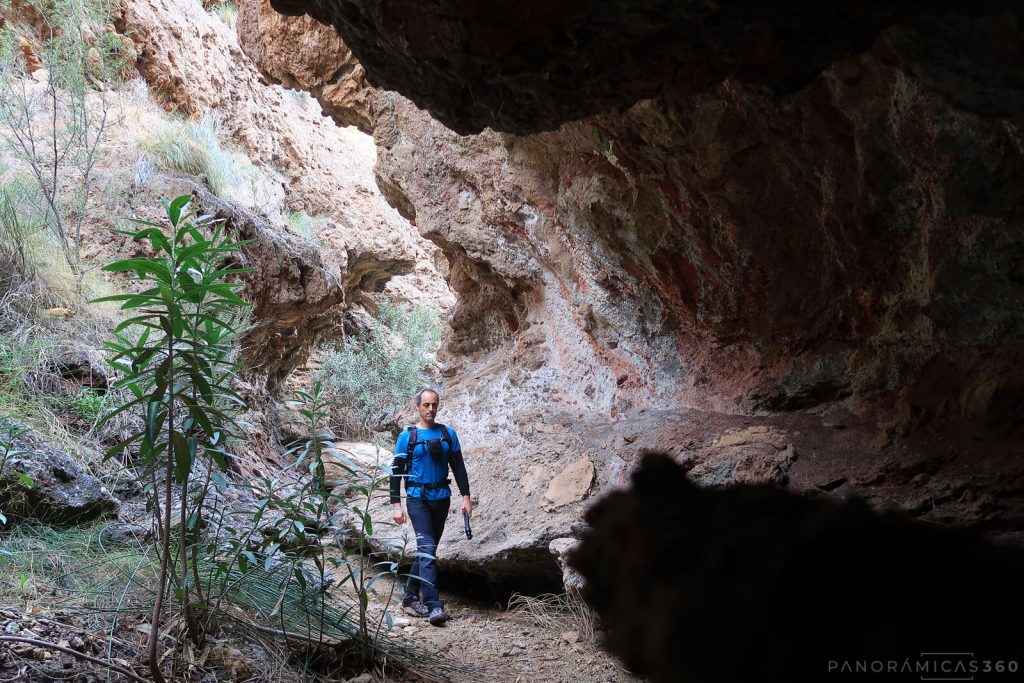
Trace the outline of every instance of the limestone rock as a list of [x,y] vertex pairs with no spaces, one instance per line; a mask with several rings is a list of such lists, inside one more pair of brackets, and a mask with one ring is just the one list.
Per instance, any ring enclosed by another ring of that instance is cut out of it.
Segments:
[[768,444],[779,450],[786,445],[786,435],[771,426],[765,425],[760,425],[741,429],[733,429],[714,440],[713,445],[718,448],[726,448],[751,445],[752,444]]
[[[237,35],[198,3],[187,0],[119,0],[116,4],[116,27],[133,41],[138,57],[134,62],[149,85],[153,97],[180,115],[197,118],[205,114],[218,116],[224,134],[256,162],[275,168],[281,175],[267,192],[284,194],[285,212],[300,211],[323,222],[319,237],[324,263],[335,269],[349,295],[348,303],[358,303],[362,292],[384,289],[391,278],[399,277],[398,289],[418,301],[433,302],[444,310],[451,298],[435,265],[436,247],[419,237],[414,227],[383,199],[374,179],[374,144],[365,132],[334,125],[308,97],[270,86],[239,47]],[[343,57],[337,50],[326,51],[306,40],[305,58]],[[405,279],[415,283],[415,289],[403,285]],[[275,219],[284,223],[284,212]],[[243,7],[241,20],[249,16]]]
[[[390,452],[368,443],[336,441],[333,446],[325,451],[323,458],[328,486],[334,488],[339,486],[348,488],[355,480],[353,471],[362,472],[380,472],[382,468],[390,468],[392,457]],[[364,479],[357,480],[362,484]]]
[[96,349],[79,342],[75,342],[70,345],[57,349],[57,353],[49,357],[45,372],[56,375],[69,382],[72,386],[72,391],[78,387],[88,387],[104,390],[108,388],[108,375],[102,354]]
[[[45,444],[30,433],[16,440],[0,474],[1,509],[10,517],[14,515],[38,519],[51,523],[67,524],[85,522],[117,511],[120,504],[99,480],[63,451]],[[31,480],[30,486],[14,473],[21,473]]]
[[549,545],[549,551],[557,560],[562,571],[562,578],[565,591],[572,597],[581,597],[585,584],[583,577],[573,568],[568,563],[567,558],[578,546],[579,540],[575,538],[555,538]]
[[254,322],[242,340],[243,352],[252,373],[264,379],[266,389],[272,393],[279,389],[286,378],[309,354],[324,337],[338,328],[343,310],[339,305],[346,299],[343,284],[337,273],[326,264],[316,246],[289,233],[257,214],[225,201],[198,186],[193,189],[205,213],[224,221],[237,238],[252,241],[242,250],[246,265],[252,265],[254,270],[244,276],[246,284],[242,295],[252,303]]
[[[239,3],[237,25],[239,40],[249,57],[260,66],[263,73],[286,87],[308,91],[323,104],[325,112],[341,125],[352,125],[367,133],[372,133],[372,101],[379,93],[366,82],[363,68],[333,29],[309,17],[286,18],[271,9],[269,0]],[[275,35],[275,41],[261,40],[263,34]]]
[[725,486],[739,483],[752,484],[769,483],[779,485],[785,484],[788,470],[798,455],[784,432],[770,425],[756,425],[748,427],[731,429],[713,440],[704,452],[702,460],[688,473],[693,481],[703,486]]
[[551,479],[544,497],[557,507],[581,501],[588,495],[594,482],[595,470],[593,462],[588,458],[584,457],[572,463]]

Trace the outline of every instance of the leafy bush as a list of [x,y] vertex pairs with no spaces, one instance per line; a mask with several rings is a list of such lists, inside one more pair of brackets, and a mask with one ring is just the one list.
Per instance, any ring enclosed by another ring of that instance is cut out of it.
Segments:
[[77,394],[72,397],[69,402],[70,410],[79,418],[89,423],[95,422],[102,414],[105,408],[106,403],[105,396],[97,392],[90,387],[81,386]]
[[440,341],[441,325],[439,313],[434,309],[422,306],[407,308],[392,303],[383,303],[368,332],[346,340],[327,351],[322,358],[322,365],[314,374],[314,379],[321,383],[344,413],[341,426],[355,435],[366,435],[374,419],[407,403],[418,390],[433,382],[432,368]]

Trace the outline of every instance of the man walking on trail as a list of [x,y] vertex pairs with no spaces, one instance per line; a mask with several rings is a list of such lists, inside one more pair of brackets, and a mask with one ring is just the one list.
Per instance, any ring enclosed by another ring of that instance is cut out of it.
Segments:
[[451,502],[450,480],[447,476],[450,468],[462,497],[461,511],[466,515],[472,516],[469,481],[456,431],[435,421],[439,403],[439,393],[433,389],[424,389],[416,395],[419,422],[401,432],[396,443],[390,487],[390,496],[395,524],[403,524],[407,518],[401,504],[400,488],[402,478],[406,480],[406,506],[416,535],[418,555],[413,563],[403,595],[403,605],[405,613],[422,618],[428,618],[430,624],[440,626],[450,618],[445,611],[437,590],[436,548],[441,538]]

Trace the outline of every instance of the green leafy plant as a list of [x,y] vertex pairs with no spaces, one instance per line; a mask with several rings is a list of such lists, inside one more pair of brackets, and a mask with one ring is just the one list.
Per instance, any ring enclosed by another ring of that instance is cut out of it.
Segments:
[[[149,662],[153,679],[164,682],[156,652],[163,604],[170,577],[191,639],[198,644],[202,638],[202,622],[192,610],[191,591],[200,587],[192,578],[198,576],[191,535],[201,527],[202,491],[198,502],[189,506],[189,484],[196,462],[203,457],[208,472],[229,469],[225,441],[233,433],[231,405],[244,405],[243,399],[228,385],[238,370],[231,348],[239,311],[249,305],[235,293],[242,285],[234,279],[248,270],[234,267],[230,258],[246,243],[233,241],[225,232],[223,223],[215,223],[189,209],[191,196],[181,196],[164,203],[167,219],[165,224],[135,221],[145,227],[135,232],[122,231],[136,241],[148,241],[155,256],[125,259],[105,266],[104,271],[132,273],[146,287],[140,293],[117,295],[96,300],[120,302],[122,309],[132,314],[114,329],[115,340],[107,343],[112,367],[124,374],[116,386],[129,388],[133,398],[104,417],[105,421],[126,410],[137,409],[142,418],[143,429],[111,448],[108,457],[130,449],[150,484],[150,502],[158,530],[161,558],[149,643]],[[176,572],[170,572],[172,548],[172,510],[176,488],[180,504]]]
[[[391,603],[396,581],[387,582],[388,595],[379,596],[376,586],[383,577],[396,578],[404,557],[390,558],[385,551],[371,551],[374,528],[371,512],[387,497],[388,472],[381,462],[359,463],[337,449],[328,426],[332,399],[318,382],[311,390],[296,390],[291,406],[307,421],[308,437],[294,444],[285,454],[295,458],[289,468],[298,471],[298,480],[290,485],[267,479],[257,494],[260,504],[251,517],[255,533],[228,535],[226,544],[230,552],[217,573],[237,585],[236,573],[257,572],[281,582],[272,593],[281,596],[273,610],[262,610],[266,619],[283,632],[302,632],[321,647],[342,621],[351,624],[349,635],[357,644],[363,666],[371,666],[379,652],[382,660],[397,656],[393,643],[381,640],[382,629],[391,627],[391,619],[386,609],[377,620],[370,619],[370,597],[382,597],[386,605]],[[339,612],[331,595],[333,587],[345,589],[356,598]],[[348,539],[348,543],[329,553],[327,539],[331,536]],[[237,601],[252,600],[229,588],[219,591],[222,597],[231,593]],[[260,543],[253,543],[254,534],[261,538]]]
[[90,387],[82,386],[77,393],[70,399],[69,404],[71,411],[79,418],[88,423],[93,423],[101,417],[106,403],[105,396]]
[[19,582],[19,592],[23,600],[27,603],[28,601],[35,592],[35,586],[27,574],[21,573],[18,578]]
[[348,422],[341,425],[347,433],[367,436],[371,422],[380,415],[406,403],[417,390],[432,382],[431,369],[440,340],[441,324],[437,310],[422,306],[407,308],[384,301],[368,331],[346,340],[330,349],[322,356],[320,369],[314,373],[314,380],[322,383],[326,392],[339,408],[338,415],[348,415]]

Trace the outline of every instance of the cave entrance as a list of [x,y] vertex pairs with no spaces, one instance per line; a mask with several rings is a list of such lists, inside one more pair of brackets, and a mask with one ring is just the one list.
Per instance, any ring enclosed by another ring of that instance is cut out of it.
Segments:
[[533,566],[519,573],[505,573],[495,576],[479,571],[462,568],[440,568],[438,582],[442,597],[446,594],[452,595],[469,604],[481,607],[506,609],[513,595],[518,594],[533,597],[545,594],[562,594],[564,590],[561,571],[556,560],[551,556],[548,566]]

